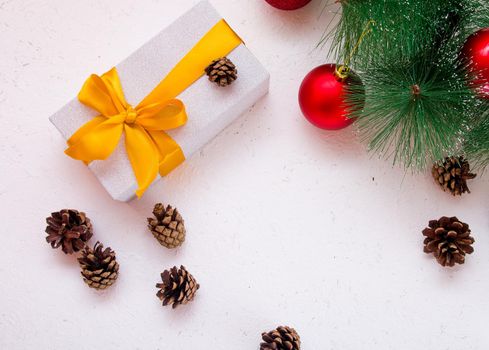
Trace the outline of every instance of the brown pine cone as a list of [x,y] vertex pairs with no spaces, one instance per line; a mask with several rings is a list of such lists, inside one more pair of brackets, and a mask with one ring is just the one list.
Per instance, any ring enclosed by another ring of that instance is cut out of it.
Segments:
[[237,70],[235,65],[227,57],[223,57],[215,60],[204,70],[212,83],[213,82],[222,87],[229,85],[234,82],[237,78]]
[[472,246],[474,242],[474,238],[470,236],[471,232],[468,225],[460,221],[455,217],[442,217],[438,220],[433,220],[429,222],[429,226],[423,230],[423,234],[426,238],[424,240],[424,252],[429,254],[433,253],[439,263],[443,266],[454,266],[455,263],[462,264],[465,262],[465,254],[471,254],[474,250]]
[[477,175],[470,172],[470,166],[467,160],[465,160],[463,156],[456,158],[458,157],[446,157],[442,163],[434,163],[432,170],[432,174],[435,180],[441,187],[445,191],[450,191],[453,196],[460,195],[466,192],[471,193],[467,185],[467,180],[474,179]]
[[186,304],[193,299],[196,292],[200,286],[196,282],[193,276],[182,266],[179,269],[175,266],[169,270],[165,270],[161,275],[163,283],[157,283],[156,287],[160,289],[156,295],[162,302],[163,306],[170,305],[174,308],[181,304]]
[[285,326],[281,326],[269,332],[262,333],[262,337],[263,341],[260,345],[260,350],[299,350],[301,344],[300,337],[296,331],[292,328]]
[[154,207],[153,213],[156,218],[148,218],[148,226],[154,237],[158,240],[160,244],[170,249],[180,246],[185,240],[185,232],[184,221],[176,208],[173,208],[169,205],[165,208],[163,204],[157,203]]
[[66,254],[71,254],[79,251],[84,248],[86,243],[93,236],[93,229],[89,218],[82,212],[72,209],[64,209],[60,211],[52,213],[50,217],[46,218],[47,225],[45,231],[48,235],[45,240],[51,244],[52,248],[62,247],[62,251]]
[[116,280],[118,276],[119,265],[116,260],[115,252],[109,247],[103,250],[103,245],[99,242],[97,242],[92,250],[88,245],[84,249],[81,256],[78,260],[82,271],[81,272],[84,282],[91,288],[102,290],[112,285]]

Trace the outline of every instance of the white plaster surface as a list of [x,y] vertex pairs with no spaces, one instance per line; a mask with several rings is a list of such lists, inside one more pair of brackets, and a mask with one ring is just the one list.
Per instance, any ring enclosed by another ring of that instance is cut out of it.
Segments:
[[[137,202],[121,203],[112,200],[89,170],[64,155],[64,140],[47,118],[75,95],[88,74],[122,60],[198,1],[194,0],[0,0],[0,196],[2,229],[0,251],[0,349],[258,349],[261,332],[284,323],[295,327],[302,336],[304,350],[409,349],[462,350],[489,349],[489,196],[489,174],[470,182],[472,194],[454,199],[434,186],[429,174],[413,175],[367,154],[353,127],[337,132],[325,132],[312,127],[302,118],[295,98],[302,77],[315,66],[327,61],[326,51],[314,49],[336,6],[332,5],[320,16],[324,3],[314,0],[302,10],[288,13],[276,11],[261,0],[210,0],[231,24],[271,74],[270,94]],[[70,206],[86,211],[94,223],[96,239],[115,249],[121,266],[119,281],[107,292],[95,292],[83,285],[75,259],[52,249],[44,242],[44,219],[51,211]],[[429,220],[444,215],[456,215],[470,224],[476,241],[474,254],[468,257],[465,265],[451,269],[442,268],[422,252],[422,230]],[[187,221],[187,240],[181,248],[172,252],[160,247],[145,227],[145,220],[157,200],[177,206]],[[155,295],[159,274],[164,268],[184,264],[202,284],[194,303],[174,310],[163,308]]]

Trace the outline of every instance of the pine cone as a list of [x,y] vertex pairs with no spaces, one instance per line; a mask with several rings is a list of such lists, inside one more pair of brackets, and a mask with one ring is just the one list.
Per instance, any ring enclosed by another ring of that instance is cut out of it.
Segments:
[[455,263],[462,264],[465,262],[465,254],[471,254],[474,250],[471,245],[474,243],[474,238],[470,236],[471,232],[468,225],[460,221],[455,217],[443,217],[438,220],[433,220],[429,222],[429,226],[423,230],[423,235],[427,237],[424,240],[424,252],[429,254],[433,253],[439,263],[443,266],[454,266]]
[[470,166],[467,160],[465,160],[462,156],[457,158],[452,156],[453,157],[446,157],[442,164],[438,163],[433,164],[432,174],[436,182],[441,186],[444,191],[450,191],[454,196],[462,194],[466,192],[471,193],[467,185],[467,180],[475,178],[477,174],[470,173]]
[[154,237],[158,240],[160,244],[170,249],[178,247],[184,242],[186,233],[183,220],[177,209],[173,208],[169,205],[165,208],[163,204],[158,203],[154,206],[153,213],[156,218],[148,218],[148,227],[151,231]]
[[163,283],[157,283],[156,287],[160,289],[156,295],[163,302],[163,306],[170,305],[174,308],[181,304],[186,304],[193,299],[196,292],[200,286],[196,282],[193,276],[182,266],[179,269],[175,266],[169,270],[165,270],[161,275]]
[[78,260],[82,270],[81,272],[84,282],[91,288],[102,290],[112,285],[116,280],[118,276],[119,265],[116,260],[115,252],[108,246],[104,251],[103,246],[100,242],[97,242],[92,250],[88,245],[82,252],[82,256]]
[[285,326],[281,326],[267,333],[266,332],[262,333],[262,337],[263,341],[260,345],[260,350],[299,350],[301,344],[300,337],[296,331],[292,328]]
[[62,251],[66,254],[71,254],[79,251],[84,248],[86,243],[93,235],[92,225],[88,217],[86,217],[85,213],[72,209],[64,209],[60,211],[52,213],[50,217],[46,218],[46,221],[48,225],[45,230],[48,235],[45,240],[51,244],[52,248],[62,247]]
[[213,61],[205,70],[205,71],[211,82],[214,82],[218,85],[222,87],[229,85],[237,79],[237,70],[235,65],[227,57],[223,57]]

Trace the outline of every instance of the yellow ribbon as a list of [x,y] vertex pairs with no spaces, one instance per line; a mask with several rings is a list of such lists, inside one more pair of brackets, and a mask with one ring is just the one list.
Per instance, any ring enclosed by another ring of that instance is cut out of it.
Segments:
[[224,20],[220,20],[190,51],[152,91],[134,109],[125,99],[121,84],[115,67],[101,76],[91,75],[85,82],[78,96],[80,102],[98,111],[100,114],[79,128],[67,141],[69,147],[64,151],[70,157],[83,161],[87,164],[94,160],[103,160],[108,158],[116,148],[124,132],[125,138],[125,146],[138,186],[136,194],[139,198],[159,174],[163,177],[185,160],[182,149],[165,131],[183,126],[188,121],[183,102],[175,98],[202,76],[206,67],[212,60],[226,55],[241,44],[241,40]]

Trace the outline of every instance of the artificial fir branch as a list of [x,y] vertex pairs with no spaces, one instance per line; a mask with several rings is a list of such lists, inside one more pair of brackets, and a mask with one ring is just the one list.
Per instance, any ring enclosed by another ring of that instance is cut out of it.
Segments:
[[[341,63],[349,54],[364,29],[366,22],[373,20],[376,24],[375,28],[369,36],[369,40],[364,40],[353,61],[357,68],[361,68],[373,56],[402,52],[405,56],[410,56],[418,52],[419,48],[426,47],[433,44],[433,39],[448,22],[449,13],[454,18],[459,16],[458,11],[462,11],[459,5],[460,0],[340,0],[341,8],[341,16],[335,29],[331,34],[332,38],[331,54]],[[477,2],[480,0],[465,0],[469,2]]]
[[463,15],[464,21],[465,36],[467,36],[482,28],[489,27],[489,1],[485,0],[459,0],[463,5],[464,11]]
[[476,126],[468,132],[465,139],[464,150],[474,167],[481,170],[485,169],[489,164],[489,102],[485,102],[481,107],[479,122],[474,125]]
[[341,7],[341,17],[335,30],[331,33],[332,41],[331,52],[340,64],[347,60],[369,21],[375,21],[375,27],[359,47],[351,61],[353,67],[359,74],[365,86],[365,90],[349,86],[348,103],[352,105],[351,117],[358,118],[357,124],[364,139],[368,140],[371,149],[393,158],[394,162],[402,162],[407,167],[422,169],[449,154],[461,152],[462,144],[472,156],[470,161],[484,165],[489,165],[489,116],[480,117],[481,100],[477,99],[474,93],[474,86],[469,83],[472,79],[460,54],[461,47],[468,36],[481,28],[489,26],[489,0],[339,0]]
[[397,59],[389,61],[378,58],[369,60],[369,68],[365,69],[362,75],[362,79],[365,85],[365,105],[362,111],[359,107],[363,100],[362,92],[355,86],[349,87],[348,102],[353,105],[351,117],[358,117],[357,124],[364,139],[368,141],[371,149],[404,164],[406,168],[424,169],[434,161],[454,152],[460,145],[459,140],[468,126],[478,102],[473,93],[466,84],[467,76],[464,68],[460,66],[456,57],[450,60],[440,51],[433,49],[411,57],[406,57],[400,52],[396,55]]

